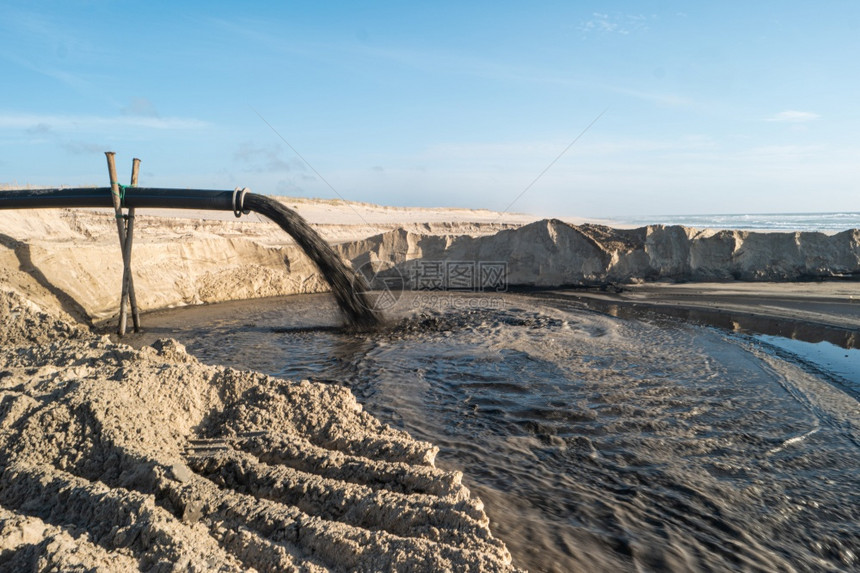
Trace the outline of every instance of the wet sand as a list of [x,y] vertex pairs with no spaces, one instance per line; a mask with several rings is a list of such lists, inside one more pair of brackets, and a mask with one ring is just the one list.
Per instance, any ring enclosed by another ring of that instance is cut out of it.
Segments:
[[847,349],[860,348],[860,281],[828,281],[823,282],[763,283],[730,282],[726,283],[688,283],[684,284],[652,283],[614,287],[607,289],[548,290],[535,294],[544,297],[560,297],[578,301],[588,307],[617,316],[624,315],[660,314],[740,332],[772,335],[809,342],[825,341]]

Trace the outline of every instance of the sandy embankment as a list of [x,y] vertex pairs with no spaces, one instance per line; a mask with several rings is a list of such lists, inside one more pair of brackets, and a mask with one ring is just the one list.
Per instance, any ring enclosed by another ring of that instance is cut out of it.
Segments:
[[481,502],[470,497],[459,473],[437,470],[433,463],[437,448],[381,424],[365,412],[347,389],[330,385],[290,382],[251,372],[202,365],[174,341],[164,340],[138,351],[59,320],[15,294],[0,289],[0,438],[0,566],[1,570],[224,571],[487,570],[510,570],[510,553],[490,533]]
[[[594,225],[575,225],[557,220],[535,221],[533,217],[464,210],[409,210],[339,202],[289,200],[352,265],[406,280],[408,289],[421,262],[504,263],[506,284],[538,287],[652,281],[791,281],[834,276],[860,277],[860,229],[829,235],[818,233],[762,233],[653,226],[636,229],[616,229]],[[174,211],[171,218],[141,213],[137,221],[133,265],[138,300],[142,310],[222,301],[328,290],[307,258],[277,226],[253,214],[237,220],[229,213],[186,213]],[[0,241],[0,283],[8,284],[39,304],[60,308],[78,320],[101,319],[116,314],[121,268],[113,216],[110,212],[74,210],[51,211],[4,211]]]
[[[137,297],[142,310],[280,295],[320,292],[328,289],[309,260],[278,226],[254,213],[237,220],[232,213],[170,210],[140,210],[135,229],[133,264]],[[7,284],[43,306],[57,308],[78,321],[100,320],[116,313],[122,266],[113,214],[105,210],[66,210],[0,210],[0,284]],[[405,231],[419,236],[458,235],[478,236],[517,226],[534,218],[520,215],[503,215],[486,211],[450,210],[411,210],[338,202],[288,201],[332,244],[375,237],[382,238]]]

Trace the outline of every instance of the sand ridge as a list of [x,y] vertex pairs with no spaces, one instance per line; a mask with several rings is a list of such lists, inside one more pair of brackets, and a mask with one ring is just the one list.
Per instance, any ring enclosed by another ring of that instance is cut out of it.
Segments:
[[[382,278],[414,279],[423,263],[504,264],[506,286],[549,287],[654,281],[787,281],[860,276],[860,229],[830,235],[809,232],[777,233],[701,230],[675,226],[654,225],[637,229],[618,229],[592,224],[576,225],[556,219],[527,222],[527,217],[509,221],[493,212],[454,210],[449,221],[443,221],[444,210],[421,210],[405,215],[404,210],[374,206],[314,204],[314,227],[352,267]],[[202,219],[199,213],[174,212],[174,217],[139,214],[132,263],[138,301],[142,311],[205,303],[327,291],[328,286],[308,258],[278,226],[253,214],[238,220]],[[81,322],[97,321],[115,315],[123,264],[116,241],[114,216],[105,210],[33,210],[3,212],[4,228],[0,238],[0,279],[35,302],[61,311]],[[357,218],[352,208],[367,211]]]
[[[237,219],[230,213],[175,210],[142,210],[137,216],[132,264],[138,301],[142,310],[281,295],[325,292],[329,288],[309,259],[277,225],[255,213]],[[2,211],[3,227],[0,231],[0,281],[47,308],[56,309],[72,319],[86,323],[115,315],[122,268],[113,214],[106,210],[66,209]],[[514,223],[494,223],[483,221],[442,221],[438,212],[427,221],[407,223],[365,217],[370,223],[353,224],[349,209],[343,207],[324,222],[312,225],[329,243],[350,242],[406,228],[422,236],[438,234],[481,235],[519,226]]]

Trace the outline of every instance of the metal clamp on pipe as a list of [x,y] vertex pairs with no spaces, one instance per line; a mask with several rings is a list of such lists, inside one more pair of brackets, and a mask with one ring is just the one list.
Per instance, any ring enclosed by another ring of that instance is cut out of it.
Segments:
[[[244,208],[244,200],[245,196],[248,191],[248,187],[236,187],[234,190],[232,200],[232,204],[234,215],[239,219],[243,213],[247,215],[250,213],[250,210]],[[237,193],[239,196],[238,207],[237,204]]]

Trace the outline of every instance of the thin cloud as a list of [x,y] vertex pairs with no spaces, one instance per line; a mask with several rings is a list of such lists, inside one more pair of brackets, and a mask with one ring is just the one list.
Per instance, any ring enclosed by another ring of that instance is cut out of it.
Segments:
[[598,33],[627,35],[637,31],[643,31],[648,29],[647,23],[648,19],[646,16],[638,14],[612,14],[594,12],[590,19],[581,23],[579,27],[580,31],[587,33]]
[[43,130],[47,129],[59,131],[68,130],[99,130],[125,128],[141,128],[157,130],[189,130],[205,128],[209,126],[207,122],[190,118],[166,117],[157,117],[134,115],[112,116],[68,115],[11,114],[0,114],[0,128],[30,130],[38,129]]
[[93,87],[91,83],[74,74],[46,66],[37,65],[28,57],[15,54],[7,50],[0,51],[0,58],[27,70],[40,74],[58,81],[77,91],[82,92],[89,90]]
[[678,94],[650,92],[632,89],[624,87],[605,85],[604,88],[610,91],[665,106],[670,107],[688,107],[693,105],[694,101],[687,97]]
[[51,133],[52,129],[48,124],[43,123],[39,123],[26,129],[27,133],[33,135],[43,135]]
[[62,141],[59,143],[60,147],[70,154],[77,155],[93,155],[104,151],[109,146],[94,143],[76,140],[70,140],[68,141]]
[[813,112],[809,112],[793,110],[785,110],[787,111],[780,112],[766,119],[766,121],[777,122],[796,123],[800,123],[812,121],[819,119],[820,115]]
[[256,145],[251,142],[242,142],[234,153],[234,159],[246,166],[246,170],[252,172],[280,172],[303,171],[305,168],[304,164],[294,159],[287,160],[282,157],[282,147],[276,144],[268,145]]
[[129,104],[121,109],[123,115],[147,117],[161,117],[152,101],[147,98],[141,97],[134,97]]

